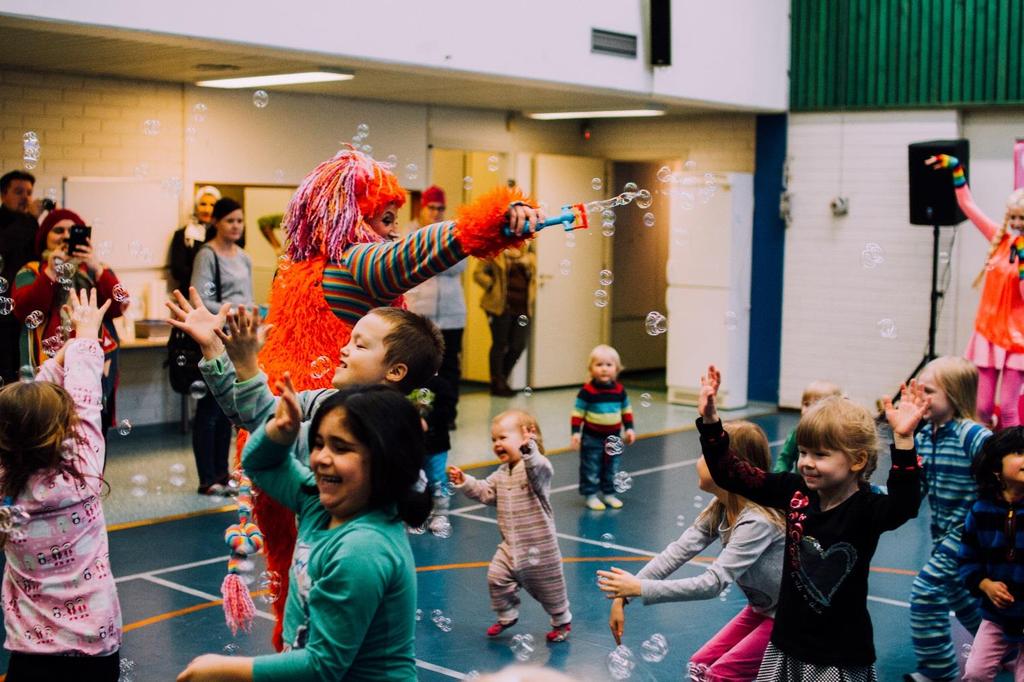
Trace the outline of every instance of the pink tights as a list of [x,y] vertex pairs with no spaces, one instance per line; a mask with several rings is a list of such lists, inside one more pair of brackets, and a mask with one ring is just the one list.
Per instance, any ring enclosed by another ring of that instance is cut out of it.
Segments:
[[[1009,368],[1004,368],[1001,373],[1003,378],[999,384],[999,399],[1000,415],[998,427],[1003,428],[1020,425],[1018,406],[1022,384],[1024,384],[1024,372]],[[986,367],[980,367],[977,401],[977,408],[981,422],[986,425],[991,424],[995,403],[996,388],[1000,372],[996,368]]]

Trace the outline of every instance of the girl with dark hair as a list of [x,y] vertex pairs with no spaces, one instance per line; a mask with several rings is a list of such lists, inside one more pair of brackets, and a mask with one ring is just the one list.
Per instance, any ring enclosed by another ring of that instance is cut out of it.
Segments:
[[310,457],[308,469],[288,454],[298,435],[301,414],[289,374],[276,387],[281,396],[274,418],[251,435],[243,454],[243,467],[260,489],[297,515],[298,535],[283,624],[288,646],[283,654],[247,658],[207,655],[194,659],[178,680],[306,680],[333,679],[413,682],[416,678],[413,642],[416,604],[415,567],[404,524],[422,526],[432,504],[422,469],[425,449],[419,415],[411,403],[395,389],[379,385],[345,388],[324,401],[310,424]]
[[6,556],[2,592],[4,623],[6,630],[5,648],[11,653],[6,679],[12,682],[77,678],[112,682],[118,679],[121,615],[116,588],[108,562],[108,541],[100,498],[105,491],[102,476],[105,448],[101,425],[103,352],[99,338],[104,316],[111,304],[109,299],[98,307],[95,287],[89,293],[69,291],[64,313],[73,321],[75,337],[41,367],[36,381],[13,382],[0,390],[0,495],[4,497],[5,518],[21,522],[0,534],[0,544]]
[[1024,550],[1024,528],[1018,528],[1017,518],[1024,509],[1024,427],[1014,426],[998,432],[987,441],[973,467],[979,495],[966,516],[959,553],[960,577],[973,596],[981,598],[981,624],[978,628],[962,679],[972,681],[993,680],[1002,667],[1003,658],[1013,647],[1017,650],[1014,680],[1024,680]]
[[[249,305],[253,302],[252,283],[252,260],[238,245],[244,231],[244,213],[238,202],[230,198],[220,198],[214,206],[212,213],[215,235],[200,248],[193,263],[191,286],[195,288],[205,306],[214,314],[231,305]],[[231,423],[217,403],[212,393],[206,393],[197,402],[193,432],[193,448],[199,480],[199,493],[206,495],[222,495],[232,491],[228,486],[228,456],[232,433]]]

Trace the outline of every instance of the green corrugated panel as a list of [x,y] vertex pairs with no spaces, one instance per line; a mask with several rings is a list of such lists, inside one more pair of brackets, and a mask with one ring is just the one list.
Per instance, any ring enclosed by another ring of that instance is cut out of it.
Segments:
[[1023,105],[1024,97],[1024,0],[791,0],[791,108],[796,111],[909,107]]

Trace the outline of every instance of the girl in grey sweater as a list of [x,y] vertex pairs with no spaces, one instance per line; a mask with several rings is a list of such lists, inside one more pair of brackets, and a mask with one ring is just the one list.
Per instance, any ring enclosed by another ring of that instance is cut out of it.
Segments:
[[[691,657],[689,665],[690,680],[754,680],[770,638],[781,579],[784,544],[784,520],[778,511],[764,508],[715,485],[702,456],[696,465],[700,488],[716,497],[699,515],[693,525],[634,576],[614,566],[610,571],[598,570],[600,587],[613,602],[609,623],[615,641],[620,644],[625,622],[624,608],[630,597],[642,597],[644,604],[710,599],[719,594],[731,583],[736,582],[749,600],[747,606]],[[738,457],[760,468],[771,466],[770,448],[763,430],[751,422],[737,421],[724,425]],[[724,549],[701,575],[683,579],[667,580],[668,576],[695,557],[718,538]]]

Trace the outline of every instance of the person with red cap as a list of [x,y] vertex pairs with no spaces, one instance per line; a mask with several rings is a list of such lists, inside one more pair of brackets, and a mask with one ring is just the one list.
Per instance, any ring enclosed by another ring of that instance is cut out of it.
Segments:
[[100,333],[100,341],[105,357],[102,385],[104,402],[102,426],[107,429],[113,421],[115,393],[118,375],[117,360],[118,336],[112,321],[122,315],[128,296],[113,271],[99,259],[89,239],[69,255],[67,247],[71,226],[87,224],[79,215],[69,209],[57,209],[48,213],[36,232],[34,250],[36,259],[23,266],[17,274],[12,294],[15,318],[23,325],[20,342],[21,363],[36,368],[61,348],[70,334],[71,322],[63,308],[68,298],[68,290],[97,289],[98,306],[111,299]]

